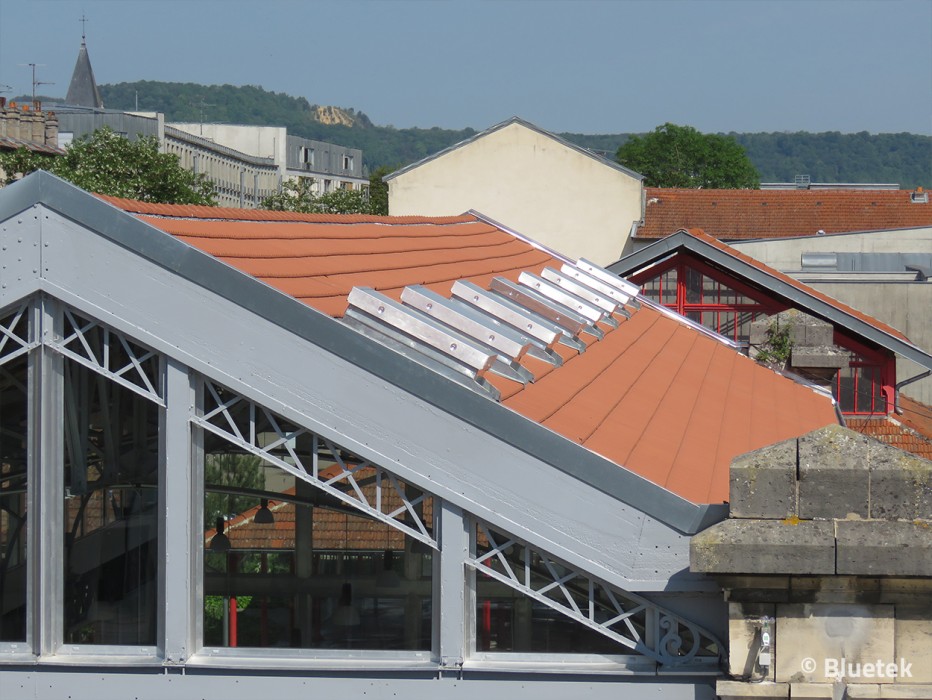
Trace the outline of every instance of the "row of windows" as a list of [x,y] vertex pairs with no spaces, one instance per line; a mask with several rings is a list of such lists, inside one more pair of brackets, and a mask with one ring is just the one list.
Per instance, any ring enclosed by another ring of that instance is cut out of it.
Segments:
[[[256,648],[433,652],[438,632],[438,499],[344,449],[202,377],[198,382],[195,417],[191,419],[195,471],[199,473],[197,516],[202,524],[196,569],[199,646],[208,649]],[[37,425],[36,353],[28,348],[28,314],[10,314],[0,320],[10,336],[24,339],[16,353],[0,356],[0,642],[27,644],[31,649],[45,648],[34,622],[38,608],[50,604],[30,583],[33,557],[43,557],[42,569],[60,584],[60,609],[53,613],[53,641],[93,653],[88,647],[132,647],[153,654],[160,643],[159,587],[165,576],[164,518],[178,510],[162,502],[164,487],[165,359],[76,313],[65,309],[59,392],[41,396],[59,396],[58,423]],[[561,613],[546,601],[591,595],[592,585],[574,584],[556,564],[514,547],[503,548],[488,570],[465,567],[463,585],[473,598],[474,651],[625,654],[631,650]],[[502,570],[526,570],[530,582],[557,575],[563,582],[536,600],[491,575]],[[30,482],[31,442],[38,436],[59,448],[40,452],[61,455],[60,469],[43,463],[43,481],[59,479],[57,486]],[[43,509],[43,517],[61,525],[55,542],[37,549],[27,524],[30,502]],[[473,557],[489,550],[491,538],[474,524],[470,540]],[[601,620],[617,614],[603,594],[589,601]],[[633,616],[624,624],[646,636],[649,622]]]

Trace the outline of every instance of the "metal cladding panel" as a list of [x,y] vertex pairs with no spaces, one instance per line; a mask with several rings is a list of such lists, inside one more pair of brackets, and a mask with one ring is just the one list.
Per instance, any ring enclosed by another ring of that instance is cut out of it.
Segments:
[[28,668],[0,669],[0,688],[13,689],[13,698],[31,698],[35,700],[59,700],[66,697],[78,700],[145,700],[221,698],[294,697],[357,697],[386,698],[403,697],[411,700],[472,699],[480,694],[486,700],[564,700],[570,697],[584,697],[591,700],[639,700],[655,697],[670,700],[714,700],[715,679],[688,678],[644,679],[628,676],[610,676],[586,679],[566,674],[496,673],[465,671],[461,674],[448,674],[438,679],[436,672],[377,672],[367,675],[360,671],[324,676],[319,673],[296,673],[287,669],[248,673],[241,670],[202,670],[187,668],[184,674],[160,668],[127,670],[98,667],[93,673],[59,668],[52,672]]
[[[43,288],[53,295],[200,372],[394,472],[410,482],[608,582],[630,590],[710,588],[711,584],[688,574],[688,536],[558,468],[411,393],[230,300],[225,293],[233,279],[218,279],[216,292],[179,275],[169,268],[185,265],[186,255],[201,256],[197,251],[175,247],[163,267],[54,212],[42,208]],[[295,301],[313,323],[343,336],[342,354],[352,355],[355,344],[372,342]],[[637,493],[646,504],[666,491],[645,482]],[[424,369],[423,381],[447,389],[449,381]],[[508,409],[476,396],[477,406],[510,415]],[[236,278],[259,293],[263,285],[242,275]],[[625,470],[615,467],[609,472],[619,478],[633,479]],[[163,234],[152,230],[152,247]],[[584,452],[570,444],[565,449]]]

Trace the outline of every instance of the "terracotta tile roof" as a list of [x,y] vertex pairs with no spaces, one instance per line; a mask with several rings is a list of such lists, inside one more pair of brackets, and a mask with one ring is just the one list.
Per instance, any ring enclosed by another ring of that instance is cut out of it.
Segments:
[[689,235],[755,268],[804,293],[879,329],[900,340],[911,343],[905,335],[896,329],[825,294],[747,255],[709,235],[700,228],[692,228],[684,231]]
[[845,421],[851,429],[872,437],[887,444],[917,455],[925,459],[932,460],[932,407],[901,395],[900,403],[903,413],[899,415],[864,417],[866,418],[850,417]]
[[841,190],[710,190],[645,188],[646,205],[643,225],[638,228],[636,238],[659,239],[685,228],[702,228],[725,240],[735,240],[815,235],[820,230],[830,234],[834,233],[932,226],[932,201],[925,203],[913,203],[908,190],[883,190],[863,191]]
[[[614,330],[607,328],[605,338],[597,343],[584,335],[590,347],[582,355],[561,347],[566,363],[557,369],[531,358],[523,362],[536,374],[536,382],[525,385],[498,377],[491,378],[502,391],[502,404],[694,503],[719,503],[728,499],[728,465],[734,456],[838,421],[828,398],[754,363],[728,346],[645,304]],[[516,279],[520,271],[538,272],[547,265],[558,267],[562,261],[473,216],[413,219],[338,217],[283,220],[280,213],[129,203],[109,200],[143,220],[336,318],[346,312],[346,297],[353,286],[370,286],[397,298],[405,285],[424,284],[447,297],[453,282],[464,278],[486,288],[494,275]]]

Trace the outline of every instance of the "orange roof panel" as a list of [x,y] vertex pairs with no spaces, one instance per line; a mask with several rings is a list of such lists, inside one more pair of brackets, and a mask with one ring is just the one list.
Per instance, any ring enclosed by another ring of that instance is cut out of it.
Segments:
[[[583,333],[587,348],[581,355],[563,345],[556,348],[566,361],[559,368],[531,358],[523,362],[536,379],[527,385],[493,376],[489,379],[502,391],[502,405],[695,503],[718,503],[728,499],[728,467],[733,456],[836,422],[832,400],[741,356],[735,349],[645,304],[615,329],[608,328],[602,341]],[[354,286],[371,287],[398,300],[405,285],[422,284],[447,297],[454,281],[466,279],[486,289],[496,275],[516,280],[521,271],[540,272],[544,266],[559,267],[563,261],[472,215],[456,217],[374,217],[314,215],[139,203],[105,198],[112,203],[156,227],[332,317],[341,317],[347,308],[347,296]]]

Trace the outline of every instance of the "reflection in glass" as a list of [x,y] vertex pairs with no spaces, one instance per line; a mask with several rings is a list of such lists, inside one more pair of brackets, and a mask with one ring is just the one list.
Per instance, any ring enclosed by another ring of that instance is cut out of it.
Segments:
[[66,358],[64,392],[64,641],[71,644],[156,645],[158,546],[158,407],[147,399]]
[[[361,512],[259,457],[237,449],[222,438],[205,431],[203,645],[210,647],[257,647],[392,650],[429,650],[431,646],[432,550],[406,534]],[[282,447],[282,457],[289,464],[297,456],[305,465],[317,459],[320,478],[329,479],[342,471],[333,454],[307,434]],[[375,469],[361,466],[353,475],[371,503],[375,490]],[[389,489],[382,489],[383,510],[388,513],[403,505],[399,496]],[[433,504],[428,496],[415,507],[418,516],[430,524]],[[351,453],[341,451],[339,456],[350,469],[360,463]],[[421,493],[399,481],[409,498]],[[222,532],[230,546],[215,544]],[[291,426],[279,421],[279,427],[292,434]]]
[[28,404],[27,399],[27,358],[21,356],[0,367],[0,642],[26,642],[27,620],[27,531],[26,527],[27,501],[27,473],[26,469]]
[[[480,566],[476,572],[476,651],[596,654],[624,654],[630,652],[618,642],[568,617],[559,611],[518,591],[486,574]],[[531,587],[536,590],[543,590],[557,577],[563,579],[571,571],[553,562],[544,563],[536,553],[531,553],[531,561],[525,562],[529,550],[516,544],[505,550],[503,554],[511,570],[522,573],[529,570]],[[558,586],[551,587],[544,595],[560,605],[567,605],[567,595],[571,596],[579,610],[588,610],[588,581],[580,576],[573,576],[564,581],[565,592]],[[617,616],[601,590],[597,590],[594,602],[597,619],[608,619]],[[489,550],[489,542],[478,527],[476,545],[479,556]],[[505,566],[497,556],[483,562],[500,573],[508,575]],[[643,634],[643,624],[633,615],[628,621]],[[497,542],[505,542],[511,538],[499,533],[491,533]]]

